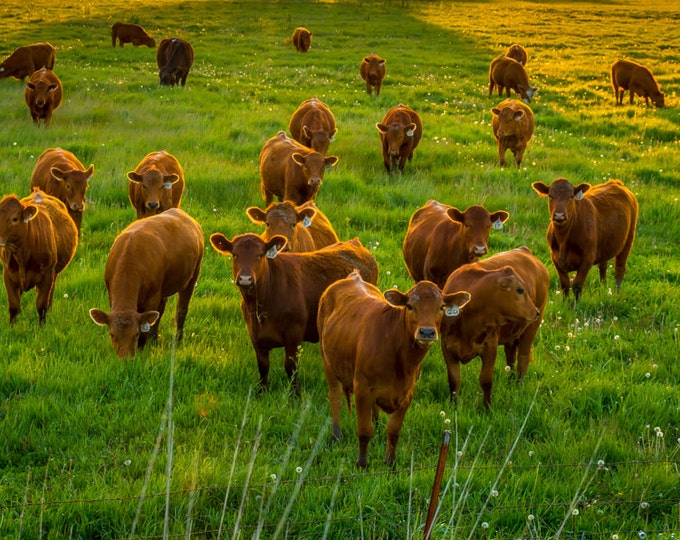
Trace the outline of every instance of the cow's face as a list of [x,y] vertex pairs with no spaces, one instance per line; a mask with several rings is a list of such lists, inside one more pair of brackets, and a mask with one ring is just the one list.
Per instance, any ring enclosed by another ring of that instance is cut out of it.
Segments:
[[43,108],[53,102],[53,96],[59,86],[56,84],[51,84],[45,81],[39,80],[41,81],[32,82],[29,80],[26,85],[28,89],[32,91],[32,103],[39,108]]
[[49,169],[53,179],[56,180],[60,188],[59,191],[60,199],[64,200],[70,210],[80,212],[84,211],[85,205],[85,198],[86,192],[89,186],[89,180],[94,171],[93,164],[86,171],[82,171],[71,167],[63,166],[59,167],[55,166]]
[[23,205],[15,195],[7,195],[0,202],[0,247],[8,247],[20,244],[26,233],[26,224],[34,218],[38,213],[38,208],[34,205]]
[[325,129],[312,130],[306,125],[302,125],[303,137],[309,141],[308,146],[319,153],[324,154],[327,152],[330,144],[334,139],[334,135],[337,130],[335,130],[333,134],[329,134]]
[[499,306],[501,315],[505,322],[532,323],[540,316],[540,312],[533,302],[527,290],[524,282],[511,266],[506,266],[502,268],[491,272],[495,281],[496,286],[490,299],[496,306]]
[[176,77],[173,69],[165,65],[159,72],[160,84],[166,86],[174,86],[176,83]]
[[256,207],[251,207],[247,209],[247,213],[250,219],[255,223],[261,223],[266,226],[265,230],[261,236],[266,242],[275,236],[280,235],[286,237],[287,243],[285,247],[285,251],[289,251],[292,244],[293,246],[296,227],[309,227],[316,213],[316,208],[309,206],[297,207],[292,203],[288,201],[278,203],[272,203],[266,210],[262,210]]
[[382,123],[378,123],[376,126],[378,130],[383,137],[384,144],[387,144],[387,151],[389,156],[396,158],[400,156],[402,146],[412,140],[417,128],[416,123],[411,123],[405,126],[399,123],[393,123],[390,125],[386,125]]
[[134,358],[139,340],[141,334],[151,332],[151,326],[156,323],[160,315],[159,311],[149,311],[141,314],[134,311],[124,311],[112,312],[108,314],[96,308],[92,308],[89,313],[93,321],[100,326],[107,326],[109,329],[109,334],[112,345],[119,358]]
[[575,201],[580,200],[583,196],[591,187],[588,183],[583,183],[577,186],[573,186],[568,180],[561,178],[556,180],[549,186],[541,182],[536,182],[531,185],[540,196],[547,196],[549,200],[549,211],[553,225],[559,227],[567,225],[570,219],[574,214],[576,205]]
[[510,107],[503,108],[493,108],[492,111],[497,117],[497,136],[507,137],[519,135],[526,137],[526,133],[522,132],[526,130],[526,124],[520,121],[524,118],[525,113],[522,109],[515,110]]
[[173,185],[179,181],[179,176],[175,174],[164,175],[158,169],[152,168],[140,175],[133,171],[128,173],[128,179],[139,186],[142,195],[144,208],[146,215],[152,215],[157,214],[172,207],[172,193]]
[[371,54],[363,59],[363,61],[366,65],[367,72],[373,77],[377,78],[384,74],[386,60],[374,54]]
[[314,151],[305,155],[296,152],[292,154],[291,159],[302,168],[304,176],[307,180],[308,187],[318,189],[322,182],[325,169],[334,166],[338,161],[337,156],[325,156],[318,152]]
[[663,108],[665,105],[665,95],[663,92],[659,92],[651,96],[652,101],[655,106],[659,108]]
[[509,218],[509,214],[504,211],[498,211],[490,214],[484,207],[475,205],[468,208],[464,213],[455,208],[448,209],[447,213],[450,218],[461,225],[461,229],[463,241],[467,249],[468,257],[472,261],[479,257],[486,255],[488,251],[488,240],[490,232],[492,226],[499,229],[502,228],[502,224]]

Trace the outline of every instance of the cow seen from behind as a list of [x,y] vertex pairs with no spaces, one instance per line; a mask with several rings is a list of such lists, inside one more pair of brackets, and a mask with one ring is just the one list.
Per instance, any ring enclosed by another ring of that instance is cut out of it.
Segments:
[[156,59],[159,70],[160,85],[171,86],[179,85],[185,86],[188,74],[193,64],[194,58],[194,50],[190,43],[180,38],[175,37],[163,39],[158,46]]
[[293,139],[305,146],[314,150],[322,154],[326,154],[330,143],[334,141],[337,130],[335,118],[330,109],[326,104],[315,96],[301,104],[292,115],[289,124],[289,130]]

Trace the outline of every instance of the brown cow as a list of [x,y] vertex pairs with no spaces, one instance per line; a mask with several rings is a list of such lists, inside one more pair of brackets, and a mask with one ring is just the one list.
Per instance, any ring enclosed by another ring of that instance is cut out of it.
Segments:
[[339,240],[328,218],[310,201],[300,206],[296,206],[289,201],[276,203],[272,203],[264,210],[257,207],[250,207],[245,211],[253,223],[266,224],[266,229],[260,236],[266,242],[276,235],[286,236],[287,242],[285,251],[300,252],[313,251],[338,242]]
[[22,80],[31,75],[36,71],[44,67],[50,70],[54,69],[56,58],[56,49],[49,43],[45,42],[42,42],[16,48],[0,65],[0,78],[12,77]]
[[519,168],[525,151],[534,129],[534,115],[530,108],[522,102],[511,99],[506,99],[490,110],[493,112],[492,127],[497,143],[500,165],[504,167],[506,163],[505,154],[509,148],[514,155],[517,168]]
[[549,275],[544,265],[525,246],[511,251],[500,253],[478,262],[465,265],[454,271],[449,277],[444,288],[444,293],[464,289],[470,293],[471,299],[465,310],[465,316],[459,319],[445,318],[441,328],[443,353],[447,368],[451,398],[456,402],[461,383],[460,364],[466,364],[479,355],[483,361],[479,379],[485,406],[490,406],[494,368],[499,344],[504,346],[507,366],[512,369],[517,361],[517,376],[519,380],[525,375],[528,365],[532,360],[532,343],[541,324],[549,289]]
[[181,209],[173,208],[160,214],[134,222],[119,234],[113,244],[106,263],[105,280],[109,298],[110,314],[95,308],[90,309],[90,316],[96,324],[109,327],[109,333],[114,350],[120,358],[134,357],[136,348],[143,348],[148,338],[158,336],[158,326],[169,297],[178,293],[175,315],[177,341],[181,341],[188,308],[200,271],[204,247],[203,233],[199,224]]
[[382,121],[376,125],[380,135],[384,165],[388,172],[392,173],[398,165],[399,170],[403,171],[406,160],[412,160],[414,150],[417,146],[422,136],[423,125],[420,117],[415,111],[400,103],[398,106],[391,109],[386,113]]
[[334,116],[326,104],[314,96],[313,98],[305,101],[301,104],[293,114],[290,119],[289,128],[292,138],[303,145],[323,154],[327,153],[330,142],[333,142],[337,131],[336,124]]
[[161,41],[158,47],[157,54],[157,64],[159,71],[160,84],[170,86],[178,85],[185,86],[187,77],[194,60],[194,51],[192,46],[186,41],[180,38],[166,38]]
[[644,98],[647,106],[650,98],[655,106],[661,108],[665,107],[665,95],[661,92],[657,82],[649,69],[640,64],[630,61],[618,59],[612,65],[610,69],[612,86],[613,86],[617,105],[622,104],[625,91],[629,89],[630,95],[630,104],[632,105],[634,101],[634,94]]
[[507,97],[510,97],[510,89],[514,90],[519,95],[525,103],[529,103],[534,95],[538,92],[538,88],[530,86],[527,73],[524,67],[518,62],[512,58],[505,56],[499,56],[491,62],[489,73],[489,97],[491,97],[495,87],[498,87],[498,95],[501,96],[504,89]]
[[137,214],[138,219],[158,214],[173,207],[179,207],[185,185],[183,169],[177,159],[171,154],[164,150],[159,152],[152,152],[146,155],[133,171],[126,173],[129,181],[128,189],[129,199]]
[[298,205],[308,201],[313,201],[321,185],[325,169],[333,166],[339,161],[337,156],[326,156],[302,145],[287,136],[284,131],[279,131],[275,136],[266,141],[259,155],[259,168],[261,179],[261,192],[266,205],[270,205],[276,195],[280,201],[288,200]]
[[469,300],[467,291],[444,295],[434,283],[427,281],[418,282],[406,293],[391,289],[382,294],[376,286],[362,280],[358,272],[354,271],[345,279],[337,281],[328,288],[321,297],[317,322],[332,417],[332,437],[341,441],[340,419],[343,395],[351,412],[351,395],[355,396],[359,453],[356,466],[368,467],[367,450],[380,409],[389,415],[387,426],[387,445],[383,463],[394,464],[396,449],[404,418],[413,397],[422,362],[431,345],[438,340],[439,327],[444,316],[455,317]]
[[598,264],[601,282],[606,279],[607,262],[615,258],[616,287],[619,292],[626,270],[626,263],[634,242],[638,213],[638,203],[633,193],[625,187],[620,180],[612,180],[593,187],[586,182],[575,186],[565,179],[559,178],[549,186],[541,182],[532,183],[534,190],[542,197],[549,196],[549,211],[551,219],[546,234],[551,253],[551,258],[558,274],[562,291],[565,297],[569,295],[570,285],[569,272],[577,271],[572,285],[574,296],[578,300],[588,273],[593,265]]
[[311,46],[312,40],[312,32],[306,28],[302,27],[298,27],[294,29],[294,30],[291,38],[284,40],[284,44],[289,44],[292,42],[298,52],[307,52]]
[[124,48],[124,43],[131,43],[135,46],[139,46],[144,45],[151,48],[155,48],[155,41],[141,26],[134,24],[130,24],[119,22],[117,22],[112,25],[111,39],[112,39],[112,46],[115,47],[118,40],[120,48]]
[[61,82],[55,73],[44,67],[33,73],[26,84],[25,93],[25,100],[34,123],[38,126],[41,119],[46,127],[50,124],[53,113],[61,104],[63,91]]
[[511,58],[515,60],[524,66],[526,65],[528,58],[527,52],[524,47],[518,44],[513,44],[506,50],[505,56]]
[[20,311],[22,293],[36,287],[36,307],[40,324],[44,324],[47,312],[51,306],[56,278],[68,265],[74,255],[79,237],[76,228],[63,202],[36,189],[31,195],[20,200],[16,195],[6,195],[0,202],[0,257],[3,267],[3,277],[8,297],[10,324],[14,323]]
[[500,229],[509,218],[509,213],[502,210],[490,213],[483,207],[475,205],[469,207],[463,212],[454,207],[440,203],[435,200],[430,200],[415,212],[410,220],[402,248],[403,255],[409,274],[414,281],[429,280],[443,288],[450,273],[461,265],[477,261],[479,257],[486,255],[488,251],[488,240],[491,228]]
[[79,235],[85,206],[85,197],[94,168],[92,164],[86,169],[73,153],[60,148],[51,148],[44,151],[39,157],[33,170],[30,181],[30,185],[32,189],[37,187],[49,195],[56,197],[66,205],[68,212],[75,224]]
[[378,271],[377,263],[369,251],[356,239],[332,245],[323,249],[304,253],[280,253],[287,243],[284,236],[275,236],[266,242],[254,234],[239,235],[230,241],[222,233],[213,233],[210,240],[215,250],[224,255],[232,255],[233,278],[242,296],[241,309],[257,359],[261,390],[268,389],[269,355],[271,349],[281,347],[285,348],[285,369],[296,395],[300,394],[297,373],[299,349],[302,342],[317,342],[319,338],[316,324],[319,299],[326,288],[332,283],[347,276],[353,269],[358,269],[365,280],[371,283],[377,283]]
[[385,75],[386,70],[385,68],[386,60],[374,53],[373,53],[363,58],[360,67],[360,72],[361,78],[365,81],[367,94],[371,95],[374,87],[377,96],[379,96],[383,79]]

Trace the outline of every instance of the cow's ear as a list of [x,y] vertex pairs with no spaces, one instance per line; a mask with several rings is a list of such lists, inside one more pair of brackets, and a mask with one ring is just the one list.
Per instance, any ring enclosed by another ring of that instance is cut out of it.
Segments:
[[458,209],[454,207],[450,207],[452,208],[447,209],[447,214],[452,221],[463,224],[465,220],[465,214]]
[[283,250],[287,242],[287,238],[281,235],[274,235],[269,241],[265,243],[265,247],[266,257],[272,259],[276,258],[279,252]]
[[387,302],[395,306],[403,306],[407,304],[408,300],[408,295],[396,289],[390,289],[382,293]]
[[499,108],[495,107],[491,109],[491,112],[496,115],[500,115],[501,111]]
[[109,318],[108,314],[103,311],[96,308],[92,308],[88,311],[91,318],[97,325],[104,326],[109,326]]
[[369,57],[364,57],[363,59],[363,63],[367,64],[370,63]]
[[507,290],[511,289],[515,280],[516,275],[513,269],[509,266],[505,266],[500,269],[501,275],[500,285],[503,290]]
[[417,129],[417,127],[415,123],[411,123],[407,128],[406,135],[410,137],[414,136],[415,133]]
[[58,85],[49,85],[48,88],[48,92],[52,93],[53,92],[58,88]]
[[514,119],[515,121],[519,121],[523,116],[524,118],[524,111],[520,110],[518,111],[516,111],[514,115]]
[[90,178],[94,172],[94,166],[92,163],[87,170],[85,172],[85,177],[88,182]]
[[300,166],[303,167],[305,166],[306,158],[303,154],[296,152],[297,153],[293,153],[291,157],[294,162]]
[[380,66],[384,66],[386,64],[386,60],[384,59],[380,61],[379,64]]
[[153,311],[148,311],[140,315],[139,320],[140,332],[145,333],[150,332],[152,326],[159,320],[160,314],[158,311],[152,310]]
[[308,125],[303,125],[302,128],[302,132],[305,137],[311,139],[311,135],[307,126]]
[[252,222],[258,224],[266,222],[266,212],[258,207],[252,207],[247,208],[246,213]]
[[471,295],[466,291],[458,291],[460,292],[451,293],[444,295],[443,299],[445,307],[445,315],[451,317],[457,316],[460,314],[460,310],[470,301]]
[[135,171],[131,171],[127,173],[127,177],[130,182],[141,184],[142,182],[142,176],[135,172]]
[[387,133],[388,129],[388,128],[385,124],[381,123],[376,123],[376,127],[378,131],[382,134],[383,134]]
[[325,159],[325,167],[328,168],[335,166],[339,160],[340,159],[336,156],[327,156]]
[[584,194],[591,188],[590,184],[587,183],[583,183],[579,185],[574,187],[574,196],[576,200],[580,200],[582,199]]
[[66,174],[73,171],[73,168],[69,171],[64,171],[54,166],[50,168],[50,173],[52,177],[59,181],[63,181]]
[[172,174],[164,176],[164,181],[163,188],[166,189],[172,189],[173,185],[174,184],[179,181],[179,176],[176,174]]
[[532,183],[532,188],[536,191],[539,196],[544,197],[548,195],[549,191],[549,186],[542,182],[536,182]]
[[29,82],[26,83],[27,88],[32,89],[30,90],[35,90],[35,85],[33,83]]
[[510,216],[508,212],[504,211],[496,211],[490,215],[490,221],[495,229],[502,229],[504,223],[508,220]]
[[297,221],[302,223],[303,227],[307,228],[307,227],[311,226],[314,217],[317,211],[315,207],[306,207],[297,212]]
[[213,233],[210,237],[210,241],[214,249],[218,252],[222,254],[231,254],[233,249],[233,243],[229,240],[221,233]]
[[28,222],[34,218],[35,218],[39,211],[37,206],[33,205],[26,205],[28,206],[24,206],[22,214],[23,220],[24,222]]

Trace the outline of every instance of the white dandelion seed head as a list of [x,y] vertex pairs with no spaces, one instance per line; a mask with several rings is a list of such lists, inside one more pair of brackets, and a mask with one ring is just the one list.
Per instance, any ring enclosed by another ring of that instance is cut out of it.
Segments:
[[653,364],[652,367],[652,368],[656,370],[658,367],[658,365],[657,364]]
[[444,418],[446,416],[446,412],[442,410],[443,411],[439,411],[441,412],[439,413],[442,418]]
[[498,497],[498,491],[494,489],[492,491],[491,489],[490,495],[493,497]]
[[612,534],[612,540],[619,540],[619,538],[618,534]]
[[277,475],[273,473],[269,475],[271,476],[270,477],[272,481],[276,481],[277,477]]
[[646,533],[643,531],[639,531],[638,533],[638,537],[642,540],[646,539]]
[[504,369],[505,369],[506,372],[510,372],[512,370],[511,366],[507,365],[506,365]]
[[653,428],[654,432],[658,432],[662,429],[658,426],[656,426]]
[[448,424],[452,423],[451,422],[450,418],[446,418],[444,421],[444,423],[448,425]]
[[579,514],[579,510],[575,508],[572,511],[572,516],[578,516]]
[[646,501],[642,501],[640,504],[640,508],[644,510],[648,508],[649,507],[649,503]]
[[460,449],[457,453],[457,455],[459,458],[463,456],[463,453]]
[[536,517],[532,514],[529,514],[527,517],[528,521],[530,521],[530,522],[534,520],[535,518]]
[[616,322],[617,320],[618,322],[618,317],[616,316],[614,316],[612,320]]
[[488,529],[489,527],[489,523],[487,522],[482,522],[481,524],[481,528],[484,529]]
[[565,351],[569,352],[570,350],[570,346],[565,346]]
[[302,467],[298,466],[299,467],[295,467],[297,468],[295,469],[298,474],[302,473]]
[[646,378],[650,378],[651,377],[651,373],[650,372],[646,372],[645,375]]
[[620,340],[620,336],[619,335],[615,335],[614,338],[615,341],[619,341]]
[[132,461],[129,459],[127,460],[125,460],[123,464],[124,464],[125,467],[129,467],[131,465]]
[[69,297],[68,293],[65,293],[63,297],[64,299],[68,299]]
[[658,438],[663,438],[664,434],[662,431],[658,431],[656,434]]
[[533,457],[535,454],[536,453],[532,450],[528,452],[529,456],[529,457]]

